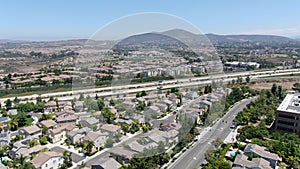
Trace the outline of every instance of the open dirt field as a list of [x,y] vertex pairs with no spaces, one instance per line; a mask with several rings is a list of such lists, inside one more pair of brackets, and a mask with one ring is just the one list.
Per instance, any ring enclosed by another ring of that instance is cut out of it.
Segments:
[[280,84],[283,88],[284,89],[288,90],[292,90],[292,88],[293,84],[298,82],[299,83],[300,83],[300,79],[292,79],[288,80],[282,80],[266,82],[256,82],[255,84],[251,84],[248,86],[254,89],[260,90],[265,89],[270,89],[274,83],[278,85],[279,86]]

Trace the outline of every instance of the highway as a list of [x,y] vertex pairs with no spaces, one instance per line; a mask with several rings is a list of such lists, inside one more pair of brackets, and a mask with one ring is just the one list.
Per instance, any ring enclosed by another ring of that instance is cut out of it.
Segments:
[[188,169],[201,168],[201,164],[205,163],[205,158],[204,156],[206,151],[215,148],[211,144],[212,141],[218,138],[222,139],[224,141],[231,131],[230,127],[234,118],[237,114],[239,112],[243,110],[246,106],[248,104],[252,101],[256,99],[258,97],[254,97],[249,99],[245,99],[239,102],[229,110],[227,114],[224,116],[217,122],[211,127],[206,128],[207,132],[189,149],[182,155],[173,163],[167,168],[170,169]]
[[[134,93],[143,91],[149,91],[158,90],[157,87],[159,86],[163,86],[163,89],[178,87],[186,87],[197,86],[203,85],[210,84],[214,81],[222,80],[225,83],[229,82],[238,77],[242,77],[244,80],[248,75],[251,79],[251,81],[256,81],[261,79],[259,78],[263,78],[275,76],[280,76],[300,73],[300,69],[289,69],[285,70],[278,70],[256,71],[258,72],[253,71],[239,72],[223,74],[218,74],[200,77],[196,77],[186,78],[171,80],[166,80],[161,83],[155,82],[151,82],[135,84],[98,88],[86,89],[71,91],[61,92],[47,93],[39,95],[35,94],[26,96],[21,96],[17,98],[22,101],[27,100],[34,100],[39,96],[43,99],[47,99],[51,97],[57,98],[60,100],[71,100],[75,97],[79,97],[80,94],[88,95],[93,96],[96,94],[99,96],[104,96],[121,95],[130,93]],[[0,103],[4,103],[8,99],[14,100],[14,97],[10,97],[8,98],[1,98]],[[291,76],[291,78],[295,78],[295,76]]]

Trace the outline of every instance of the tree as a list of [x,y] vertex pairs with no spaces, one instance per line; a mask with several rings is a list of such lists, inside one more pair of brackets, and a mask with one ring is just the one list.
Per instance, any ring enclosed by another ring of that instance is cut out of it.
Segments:
[[37,102],[42,102],[42,98],[39,96],[37,97],[36,98],[36,102],[39,103]]
[[112,147],[115,142],[114,141],[112,138],[109,138],[106,140],[105,147],[110,148]]
[[141,97],[146,96],[148,94],[143,90],[141,93]]
[[273,84],[271,90],[271,92],[274,94],[272,95],[277,95],[277,85],[275,84]]
[[47,136],[42,136],[39,140],[39,141],[41,145],[45,145],[49,142],[48,141],[46,137]]
[[205,85],[204,93],[207,94],[212,92],[212,86],[211,85],[207,85],[206,87]]
[[85,146],[83,147],[87,155],[91,155],[94,145],[94,142],[93,141],[89,141],[83,145]]
[[250,83],[250,77],[249,74],[246,78],[246,83]]
[[37,145],[38,145],[38,144],[37,140],[32,140],[28,142],[29,147],[33,147]]
[[115,103],[113,99],[112,98],[109,102],[110,107],[111,106],[115,106]]
[[79,97],[79,100],[82,101],[84,100],[84,95],[81,93]]
[[9,126],[10,130],[14,131],[17,130],[18,126],[18,121],[15,119],[13,119],[9,121]]
[[107,108],[102,109],[102,114],[105,119],[106,119],[107,123],[111,123],[116,117],[117,116],[108,109],[110,108],[105,107]]
[[49,129],[45,126],[43,126],[42,129],[42,134],[45,135],[47,134],[48,130]]
[[239,78],[238,76],[236,82],[240,84],[244,83],[243,82],[243,78],[239,76]]
[[9,99],[8,98],[5,102],[6,109],[8,110],[12,108],[12,101]]
[[103,100],[97,100],[97,104],[100,111],[105,107],[105,104]]
[[212,145],[213,145],[217,148],[223,144],[223,141],[219,138],[215,139],[212,143]]
[[71,152],[69,152],[65,150],[63,152],[63,156],[64,162],[60,167],[60,169],[66,169],[71,167],[72,165],[72,163]]

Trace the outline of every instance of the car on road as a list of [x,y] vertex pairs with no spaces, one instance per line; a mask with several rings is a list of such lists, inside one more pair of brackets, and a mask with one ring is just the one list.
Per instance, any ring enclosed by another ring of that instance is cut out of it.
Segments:
[[232,129],[236,129],[237,127],[237,123],[235,122],[234,121],[230,127]]

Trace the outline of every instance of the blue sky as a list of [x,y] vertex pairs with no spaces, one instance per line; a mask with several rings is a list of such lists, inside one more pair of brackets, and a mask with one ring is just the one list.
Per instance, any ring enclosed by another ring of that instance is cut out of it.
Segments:
[[127,15],[144,12],[160,12],[174,15],[185,19],[195,25],[204,33],[229,34],[271,34],[289,36],[300,36],[300,0],[275,1],[267,0],[218,0],[189,0],[185,1],[169,0],[153,0],[149,1],[133,0],[111,0],[107,1],[95,0],[45,0],[41,1],[35,0],[2,0],[0,3],[0,39],[42,40],[47,40],[77,38],[88,38],[100,28],[114,20]]

